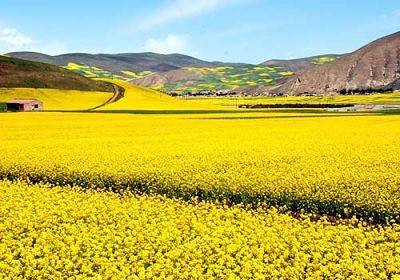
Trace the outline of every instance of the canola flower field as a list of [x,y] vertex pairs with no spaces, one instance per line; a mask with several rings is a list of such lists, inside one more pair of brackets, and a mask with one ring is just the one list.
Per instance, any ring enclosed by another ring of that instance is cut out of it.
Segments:
[[250,203],[267,202],[298,211],[303,210],[322,214],[351,216],[355,214],[365,218],[372,218],[379,221],[392,220],[398,221],[400,201],[399,190],[400,175],[396,171],[400,164],[400,144],[397,138],[400,134],[400,115],[345,115],[314,113],[274,113],[156,114],[113,114],[99,113],[0,114],[0,130],[2,134],[2,144],[0,148],[0,175],[8,179],[27,178],[34,182],[48,182],[59,185],[69,184],[118,190],[128,188],[134,189],[139,192],[164,194],[189,200],[196,197],[200,199],[224,201],[228,203]]
[[98,105],[104,103],[111,98],[113,94],[109,92],[88,92],[73,90],[44,89],[22,88],[11,88],[13,89],[0,88],[0,103],[5,103],[14,99],[25,98],[35,98],[43,102],[45,110],[84,110],[96,107]]
[[398,225],[386,228],[343,224],[335,225],[323,220],[314,223],[306,214],[299,219],[277,212],[275,208],[251,210],[237,206],[229,207],[206,202],[188,203],[159,196],[120,194],[90,190],[85,192],[78,188],[52,187],[45,185],[30,185],[20,182],[0,182],[0,279],[171,279],[394,279],[400,279],[400,229]]
[[104,80],[110,82],[125,88],[124,97],[117,102],[109,104],[107,106],[99,108],[98,111],[109,112],[133,112],[145,114],[154,113],[164,113],[168,112],[172,113],[177,112],[177,113],[192,112],[215,112],[219,111],[230,112],[235,108],[230,108],[211,103],[201,103],[196,101],[186,100],[175,98],[154,89],[141,87],[119,80]]
[[138,88],[119,80],[118,85],[125,87],[125,97],[93,112],[0,113],[0,279],[92,278],[135,279],[167,278],[172,279],[389,279],[400,279],[400,244],[400,176],[398,171],[400,166],[400,114],[366,113],[325,113],[319,110],[268,110],[244,112],[222,104],[176,99],[153,90]]

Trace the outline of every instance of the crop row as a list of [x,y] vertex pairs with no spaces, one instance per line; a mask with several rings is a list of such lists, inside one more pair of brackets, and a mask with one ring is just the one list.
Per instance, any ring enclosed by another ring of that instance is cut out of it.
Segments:
[[144,116],[116,114],[90,114],[45,113],[36,115],[12,114],[1,115],[2,144],[0,148],[0,177],[10,179],[27,179],[33,182],[47,182],[57,185],[78,185],[86,188],[129,189],[142,193],[159,194],[190,200],[215,200],[232,204],[244,203],[256,206],[259,202],[279,206],[292,210],[347,217],[370,218],[377,222],[398,222],[400,201],[399,189],[400,175],[397,171],[400,167],[399,116],[335,116],[303,117],[273,114],[243,114],[239,120],[237,114],[208,116],[198,115]]
[[83,191],[78,188],[52,187],[48,185],[30,185],[20,182],[0,181],[0,279],[40,279],[44,278],[115,279],[286,279],[399,279],[400,273],[400,230],[398,225],[383,228],[348,224],[332,225],[327,221],[311,222],[309,215],[302,215],[301,219],[278,213],[275,208],[268,209],[245,210],[241,207],[228,207],[202,202],[191,204],[158,196],[135,196],[128,193],[120,195],[110,192]]

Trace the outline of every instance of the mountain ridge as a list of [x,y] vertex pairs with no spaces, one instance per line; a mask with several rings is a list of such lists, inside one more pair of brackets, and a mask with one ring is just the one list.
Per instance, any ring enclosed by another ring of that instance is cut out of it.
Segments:
[[278,66],[287,68],[290,71],[295,72],[318,65],[326,63],[334,60],[347,54],[323,54],[321,55],[317,55],[308,57],[289,59],[271,59],[260,63],[260,65],[273,66]]
[[[324,65],[348,55],[329,54],[293,59],[272,59],[259,64],[229,63],[215,61],[211,62],[198,59],[194,57],[178,53],[170,54],[159,54],[151,52],[135,53],[102,54],[72,53],[53,56],[34,52],[14,52],[7,55],[15,57],[48,63],[66,68],[87,77],[98,78],[124,79],[141,86],[153,87],[169,92],[191,92],[217,90],[245,91],[251,94],[266,94],[291,80],[290,75],[309,69]],[[222,70],[224,67],[233,69]]]
[[310,94],[315,95],[338,94],[351,94],[390,91],[396,90],[400,88],[400,32],[396,32],[373,41],[365,45],[351,53],[326,64],[300,71],[290,78],[286,83],[271,91],[272,94],[280,94],[299,95]]
[[60,66],[66,66],[69,62],[100,68],[114,73],[128,70],[136,72],[149,70],[153,72],[165,72],[182,68],[183,67],[209,67],[224,66],[247,65],[244,63],[231,63],[215,61],[211,62],[203,60],[190,56],[182,54],[160,54],[151,52],[135,53],[103,54],[73,53],[64,54],[52,56],[35,52],[13,52],[6,54],[10,56],[35,61],[48,63]]

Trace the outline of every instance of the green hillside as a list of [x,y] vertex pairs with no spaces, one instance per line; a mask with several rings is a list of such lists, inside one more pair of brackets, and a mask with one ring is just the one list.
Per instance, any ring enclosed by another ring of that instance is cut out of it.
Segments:
[[47,88],[69,90],[96,91],[113,91],[113,88],[110,84],[99,81],[95,81],[91,79],[82,76],[72,71],[56,66],[44,63],[31,61],[10,57],[0,55],[0,88]]

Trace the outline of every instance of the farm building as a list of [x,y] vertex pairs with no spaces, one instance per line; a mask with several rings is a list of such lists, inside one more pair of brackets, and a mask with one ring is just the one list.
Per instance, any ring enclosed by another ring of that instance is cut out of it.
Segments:
[[9,111],[38,111],[43,110],[43,103],[40,101],[36,99],[15,99],[11,101],[6,103],[6,110]]

